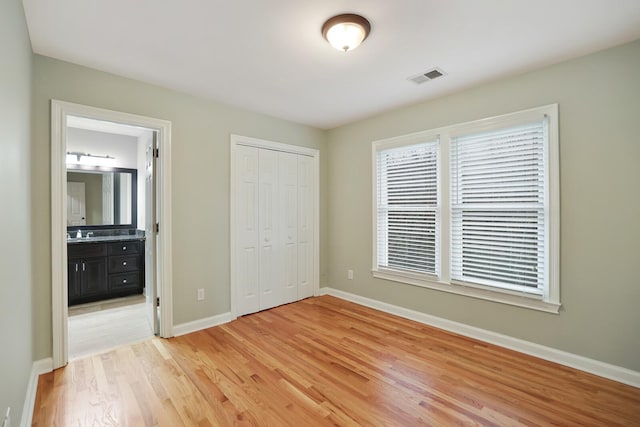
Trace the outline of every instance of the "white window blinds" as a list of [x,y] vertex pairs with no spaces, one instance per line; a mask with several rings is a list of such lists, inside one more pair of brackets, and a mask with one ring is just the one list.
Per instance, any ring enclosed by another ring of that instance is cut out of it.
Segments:
[[376,160],[377,190],[377,267],[416,273],[426,273],[438,275],[439,265],[438,229],[439,225],[438,194],[438,141],[430,142],[378,151]]
[[547,186],[545,180],[545,145],[547,127],[546,119],[535,123],[488,132],[455,137],[451,141],[451,212],[452,218],[451,277],[455,280],[534,294],[542,294],[545,286],[545,194]]

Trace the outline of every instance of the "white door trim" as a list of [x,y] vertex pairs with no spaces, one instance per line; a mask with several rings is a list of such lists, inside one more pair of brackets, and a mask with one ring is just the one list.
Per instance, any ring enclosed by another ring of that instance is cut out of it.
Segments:
[[233,319],[237,318],[237,287],[235,274],[236,268],[236,259],[235,234],[236,226],[235,197],[236,191],[234,178],[236,173],[235,158],[236,152],[235,147],[239,145],[266,149],[297,154],[305,155],[313,158],[313,166],[314,192],[313,196],[314,204],[314,255],[313,282],[314,296],[319,296],[319,252],[320,254],[319,243],[320,237],[319,233],[320,193],[319,188],[320,154],[319,150],[300,146],[286,144],[239,135],[231,134],[230,139],[230,256],[230,295],[231,317]]
[[55,100],[51,99],[51,198],[52,306],[53,369],[64,366],[68,360],[67,299],[67,253],[66,230],[66,132],[67,116],[78,116],[148,128],[158,132],[158,146],[161,154],[158,163],[159,171],[157,183],[160,200],[158,215],[160,230],[158,237],[158,258],[157,277],[161,309],[160,337],[169,337],[173,335],[172,283],[171,202],[171,122],[127,113]]

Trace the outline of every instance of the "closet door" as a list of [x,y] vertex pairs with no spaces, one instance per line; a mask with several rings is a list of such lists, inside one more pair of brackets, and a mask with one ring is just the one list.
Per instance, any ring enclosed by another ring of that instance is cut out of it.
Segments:
[[234,271],[236,275],[237,293],[238,302],[237,306],[238,316],[259,311],[260,307],[259,302],[259,278],[259,236],[258,210],[259,202],[259,149],[237,145],[236,150],[235,179],[236,188],[235,225],[236,247]]
[[314,258],[314,219],[315,214],[314,209],[313,193],[314,185],[314,173],[313,158],[299,154],[298,159],[298,299],[301,299],[313,296]]
[[281,279],[282,303],[285,304],[298,300],[298,177],[298,156],[294,154],[281,152],[278,154],[279,160],[279,201],[281,230],[280,234],[282,238],[281,263],[282,272]]
[[282,298],[279,284],[281,275],[280,248],[281,237],[279,231],[278,217],[279,213],[278,182],[278,152],[270,150],[259,149],[259,156],[259,276],[259,307],[261,311],[282,304]]

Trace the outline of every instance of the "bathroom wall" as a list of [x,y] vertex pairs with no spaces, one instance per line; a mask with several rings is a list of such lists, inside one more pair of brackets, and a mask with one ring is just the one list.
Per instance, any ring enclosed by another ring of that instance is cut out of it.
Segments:
[[136,145],[137,153],[138,184],[137,191],[137,197],[138,201],[137,210],[137,228],[141,230],[145,230],[146,218],[146,203],[145,199],[146,195],[146,171],[145,167],[146,161],[146,148],[150,140],[153,136],[153,132],[148,132],[138,138]]
[[[137,157],[138,153],[137,146],[138,138],[133,136],[114,134],[84,129],[67,127],[67,152],[76,152],[89,153],[94,155],[115,157],[113,159],[93,158],[84,156],[80,158],[80,164],[106,166],[135,169],[138,167]],[[77,163],[77,157],[69,156],[73,163]]]

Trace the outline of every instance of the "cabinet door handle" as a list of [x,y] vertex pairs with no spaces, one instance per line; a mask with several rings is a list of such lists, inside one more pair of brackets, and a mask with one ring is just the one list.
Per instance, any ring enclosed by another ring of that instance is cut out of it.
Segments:
[[85,271],[85,262],[82,262],[82,270]]
[[127,279],[123,279],[123,282],[121,283],[126,284],[127,283]]
[[127,250],[127,246],[123,246],[122,249],[122,251],[126,251]]
[[78,263],[75,263],[75,271],[77,274],[78,270]]
[[124,260],[122,263],[123,266],[126,266],[127,264],[126,260],[125,262]]

